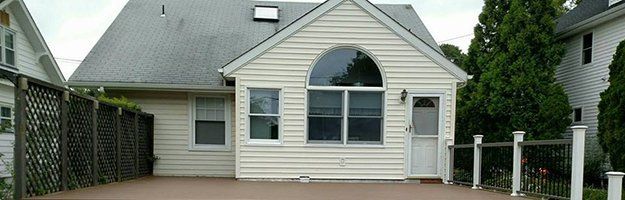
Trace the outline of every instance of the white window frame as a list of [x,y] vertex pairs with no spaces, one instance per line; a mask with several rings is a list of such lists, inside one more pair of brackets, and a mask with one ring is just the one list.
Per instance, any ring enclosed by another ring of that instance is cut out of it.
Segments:
[[[574,124],[583,124],[584,122],[584,107],[582,106],[578,107],[574,107],[573,109],[573,112],[571,117],[573,125]],[[580,109],[581,113],[580,114],[580,121],[575,121],[575,110],[578,110],[576,109]]]
[[[0,108],[1,107],[9,108],[11,113],[9,118],[0,116],[0,119],[6,119],[11,120],[11,125],[14,125],[14,112],[13,105],[5,104],[0,104]],[[13,127],[10,128],[4,131],[0,132],[0,134],[3,133],[14,133],[14,131]]]
[[[232,135],[231,103],[231,99],[229,95],[211,94],[188,94],[189,124],[189,151],[231,151]],[[220,98],[224,99],[224,107],[225,135],[225,145],[205,144],[195,144],[195,134],[196,108],[196,98],[202,98]]]
[[[580,62],[582,66],[585,66],[593,64],[594,60],[594,53],[593,51],[595,47],[595,33],[593,32],[588,32],[581,35],[581,51]],[[592,34],[590,47],[586,48],[584,48],[584,39],[586,35],[590,35],[588,34]],[[590,50],[591,54],[589,63],[584,64],[584,53],[586,50]]]
[[[388,119],[387,112],[387,106],[386,102],[387,98],[387,83],[385,74],[381,64],[373,54],[360,46],[354,45],[338,45],[328,49],[318,56],[310,67],[306,79],[305,108],[304,129],[305,127],[304,141],[307,146],[332,147],[352,147],[375,148],[383,148],[386,144],[386,120]],[[342,86],[316,86],[310,85],[310,77],[318,61],[327,54],[335,50],[344,48],[357,50],[364,53],[374,61],[379,70],[382,81],[382,87],[364,87]],[[309,91],[330,91],[343,92],[343,105],[342,122],[341,139],[340,143],[328,141],[309,140]],[[368,92],[378,92],[382,93],[381,110],[382,114],[381,125],[381,134],[379,142],[360,142],[356,141],[351,143],[348,142],[349,126],[349,91]]]
[[[0,50],[1,56],[0,63],[3,65],[15,68],[17,65],[17,44],[17,32],[3,25],[0,25]],[[11,49],[14,53],[13,56],[14,64],[8,64],[7,61],[6,52],[5,54],[6,49],[10,49],[5,46],[5,32],[10,32],[13,36],[13,48]]]
[[[260,88],[250,87],[245,89],[246,93],[246,117],[245,121],[246,125],[246,132],[245,130],[246,138],[246,144],[274,145],[283,144],[283,136],[282,132],[283,128],[283,89],[281,88],[262,87]],[[278,110],[278,114],[255,114],[251,113],[250,108],[250,92],[253,90],[257,90],[274,91],[278,92],[279,97]],[[263,116],[278,117],[279,124],[278,125],[278,139],[251,139],[251,123],[250,116]]]

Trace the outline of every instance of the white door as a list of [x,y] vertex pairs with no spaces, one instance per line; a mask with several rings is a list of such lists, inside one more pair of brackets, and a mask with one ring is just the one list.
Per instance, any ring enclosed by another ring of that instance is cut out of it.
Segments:
[[429,97],[415,97],[412,102],[411,147],[410,151],[411,158],[410,175],[421,175],[432,176],[437,174],[437,168],[439,129],[439,98],[435,97],[431,98]]

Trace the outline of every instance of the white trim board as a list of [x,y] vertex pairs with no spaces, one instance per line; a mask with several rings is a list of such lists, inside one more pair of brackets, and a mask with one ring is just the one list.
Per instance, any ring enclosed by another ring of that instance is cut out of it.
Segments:
[[465,82],[469,79],[467,73],[451,62],[443,55],[411,32],[367,0],[328,0],[275,34],[269,38],[240,56],[223,67],[223,74],[227,77],[231,75],[240,68],[258,57],[290,36],[299,31],[305,26],[313,22],[327,12],[335,8],[345,1],[351,1],[374,17],[414,47],[419,50],[427,57],[447,71],[455,77],[461,82]]

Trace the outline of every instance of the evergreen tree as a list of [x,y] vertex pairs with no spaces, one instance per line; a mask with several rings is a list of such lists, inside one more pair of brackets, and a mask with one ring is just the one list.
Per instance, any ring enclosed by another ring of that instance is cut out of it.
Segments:
[[608,153],[609,155],[612,167],[617,171],[625,171],[625,145],[623,145],[625,142],[625,91],[625,41],[622,41],[617,48],[617,51],[611,64],[609,67],[609,79],[610,85],[607,90],[601,93],[601,100],[599,104],[598,127],[599,131],[598,135],[600,143],[604,151]]
[[467,55],[463,53],[458,46],[453,45],[449,44],[443,44],[439,46],[443,52],[443,53],[447,59],[448,59],[453,63],[462,68],[463,63]]
[[480,16],[480,23],[476,28],[476,38],[472,42],[465,66],[470,74],[474,74],[474,79],[468,84],[465,92],[459,101],[458,124],[459,136],[466,139],[472,135],[483,134],[486,141],[510,141],[512,137],[511,131],[520,130],[528,132],[526,139],[544,139],[559,138],[571,122],[570,117],[571,109],[568,103],[568,98],[561,85],[555,83],[555,68],[559,63],[564,52],[563,45],[556,41],[554,30],[559,7],[550,1],[520,0],[499,1],[493,0],[487,0],[483,12]]
[[484,121],[489,121],[489,116],[484,109],[473,100],[477,89],[477,85],[485,68],[487,63],[491,60],[494,49],[501,43],[497,31],[509,9],[509,0],[486,0],[482,12],[479,16],[479,22],[474,29],[474,37],[469,47],[467,55],[463,62],[462,67],[468,74],[473,76],[472,80],[468,80],[465,86],[458,90],[457,101],[457,122],[455,138],[457,144],[473,143],[472,135],[482,134],[486,132],[490,132],[489,124],[479,125]]

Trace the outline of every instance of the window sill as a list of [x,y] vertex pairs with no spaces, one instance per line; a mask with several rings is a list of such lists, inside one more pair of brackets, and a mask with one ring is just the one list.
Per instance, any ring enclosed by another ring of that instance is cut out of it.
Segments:
[[247,146],[279,146],[283,144],[281,141],[255,141],[251,140],[246,143]]
[[305,144],[305,147],[318,148],[354,148],[373,149],[383,149],[386,147],[382,144],[369,144],[371,145],[365,144],[346,144],[348,145],[340,144],[322,144],[309,143]]
[[188,151],[191,152],[228,152],[232,151],[230,147],[228,146],[191,146],[193,147],[189,147]]

